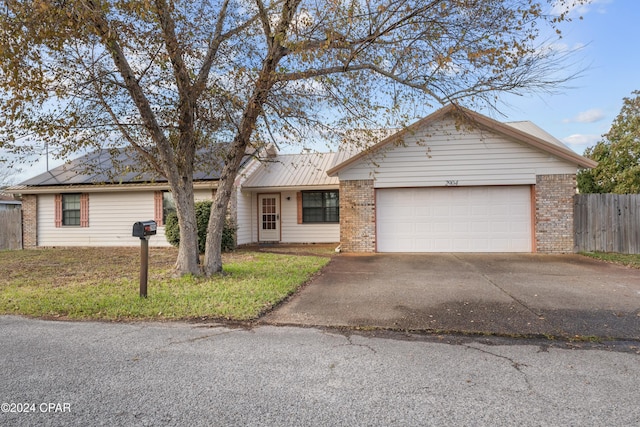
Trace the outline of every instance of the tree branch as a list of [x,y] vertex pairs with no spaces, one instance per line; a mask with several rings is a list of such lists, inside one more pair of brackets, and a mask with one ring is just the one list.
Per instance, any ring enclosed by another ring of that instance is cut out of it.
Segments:
[[174,69],[174,75],[178,87],[180,98],[186,100],[190,98],[191,90],[191,83],[188,71],[184,62],[184,53],[177,39],[175,32],[175,23],[171,14],[171,10],[165,0],[155,0],[156,5],[156,9],[169,57]]
[[[161,153],[163,153],[164,161],[170,164],[175,162],[174,156],[169,142],[156,119],[150,104],[139,84],[139,82],[132,70],[124,53],[119,40],[117,31],[111,28],[103,14],[100,6],[95,4],[92,0],[84,1],[84,5],[88,12],[88,16],[91,22],[96,34],[102,41],[104,45],[110,53],[115,65],[123,78],[126,88],[139,111],[146,128],[149,132],[151,137],[156,143]],[[169,168],[163,168],[164,171],[169,170]]]
[[262,0],[255,0],[255,2],[259,12],[258,15],[262,25],[264,34],[269,50],[272,46],[273,42],[272,30],[268,14],[263,4]]
[[342,66],[329,67],[320,69],[312,69],[304,71],[284,74],[280,74],[277,78],[278,81],[295,81],[318,77],[326,76],[334,74],[340,74],[348,72],[367,71],[371,71],[398,83],[421,91],[432,97],[444,105],[447,101],[434,93],[426,84],[417,84],[385,70],[373,64],[363,64],[351,65],[347,64]]
[[234,30],[223,35],[222,32],[227,13],[229,2],[229,0],[225,0],[221,8],[212,39],[211,40],[204,60],[201,68],[198,74],[194,88],[194,96],[198,98],[200,94],[204,89],[215,58],[219,48],[223,41],[230,37],[237,32],[241,32],[246,24],[236,27]]

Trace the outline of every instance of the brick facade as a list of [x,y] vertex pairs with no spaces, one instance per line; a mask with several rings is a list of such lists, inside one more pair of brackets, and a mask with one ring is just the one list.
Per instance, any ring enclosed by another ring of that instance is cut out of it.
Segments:
[[36,248],[38,243],[37,236],[37,195],[22,195],[22,219],[23,241],[23,246],[25,249]]
[[340,181],[340,232],[341,250],[344,252],[375,252],[376,248],[376,234],[375,193],[373,185],[373,180]]
[[536,177],[535,196],[535,226],[536,248],[537,252],[546,253],[569,253],[574,251],[573,206],[573,200],[576,193],[576,174],[563,174],[561,175],[540,175]]

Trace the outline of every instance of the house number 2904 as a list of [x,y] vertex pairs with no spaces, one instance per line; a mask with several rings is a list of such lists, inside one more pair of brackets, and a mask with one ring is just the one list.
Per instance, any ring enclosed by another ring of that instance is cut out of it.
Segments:
[[458,180],[446,180],[446,186],[458,186]]

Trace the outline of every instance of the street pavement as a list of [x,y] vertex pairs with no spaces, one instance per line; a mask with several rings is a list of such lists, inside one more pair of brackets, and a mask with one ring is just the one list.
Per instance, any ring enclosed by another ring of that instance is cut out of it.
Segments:
[[386,331],[360,332],[341,329],[263,326],[235,329],[214,324],[62,322],[0,316],[1,343],[0,348],[0,425],[5,426],[330,426],[603,426],[631,426],[639,423],[638,386],[640,382],[640,357],[637,342],[597,343],[412,334]]

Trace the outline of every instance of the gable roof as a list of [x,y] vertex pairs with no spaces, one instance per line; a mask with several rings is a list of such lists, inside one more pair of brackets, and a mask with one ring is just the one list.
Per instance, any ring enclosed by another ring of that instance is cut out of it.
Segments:
[[591,168],[596,167],[597,163],[572,151],[561,142],[531,122],[522,122],[502,123],[483,115],[461,107],[450,104],[442,108],[385,139],[338,164],[327,171],[328,176],[335,176],[342,170],[355,163],[364,157],[400,140],[405,136],[442,119],[446,116],[452,114],[459,114],[474,124],[516,140],[560,158],[583,168]]
[[281,154],[273,158],[263,161],[241,186],[245,188],[292,187],[301,187],[339,185],[338,177],[331,177],[326,174],[326,170],[335,164],[346,159],[348,155],[342,152],[333,152],[331,153]]

